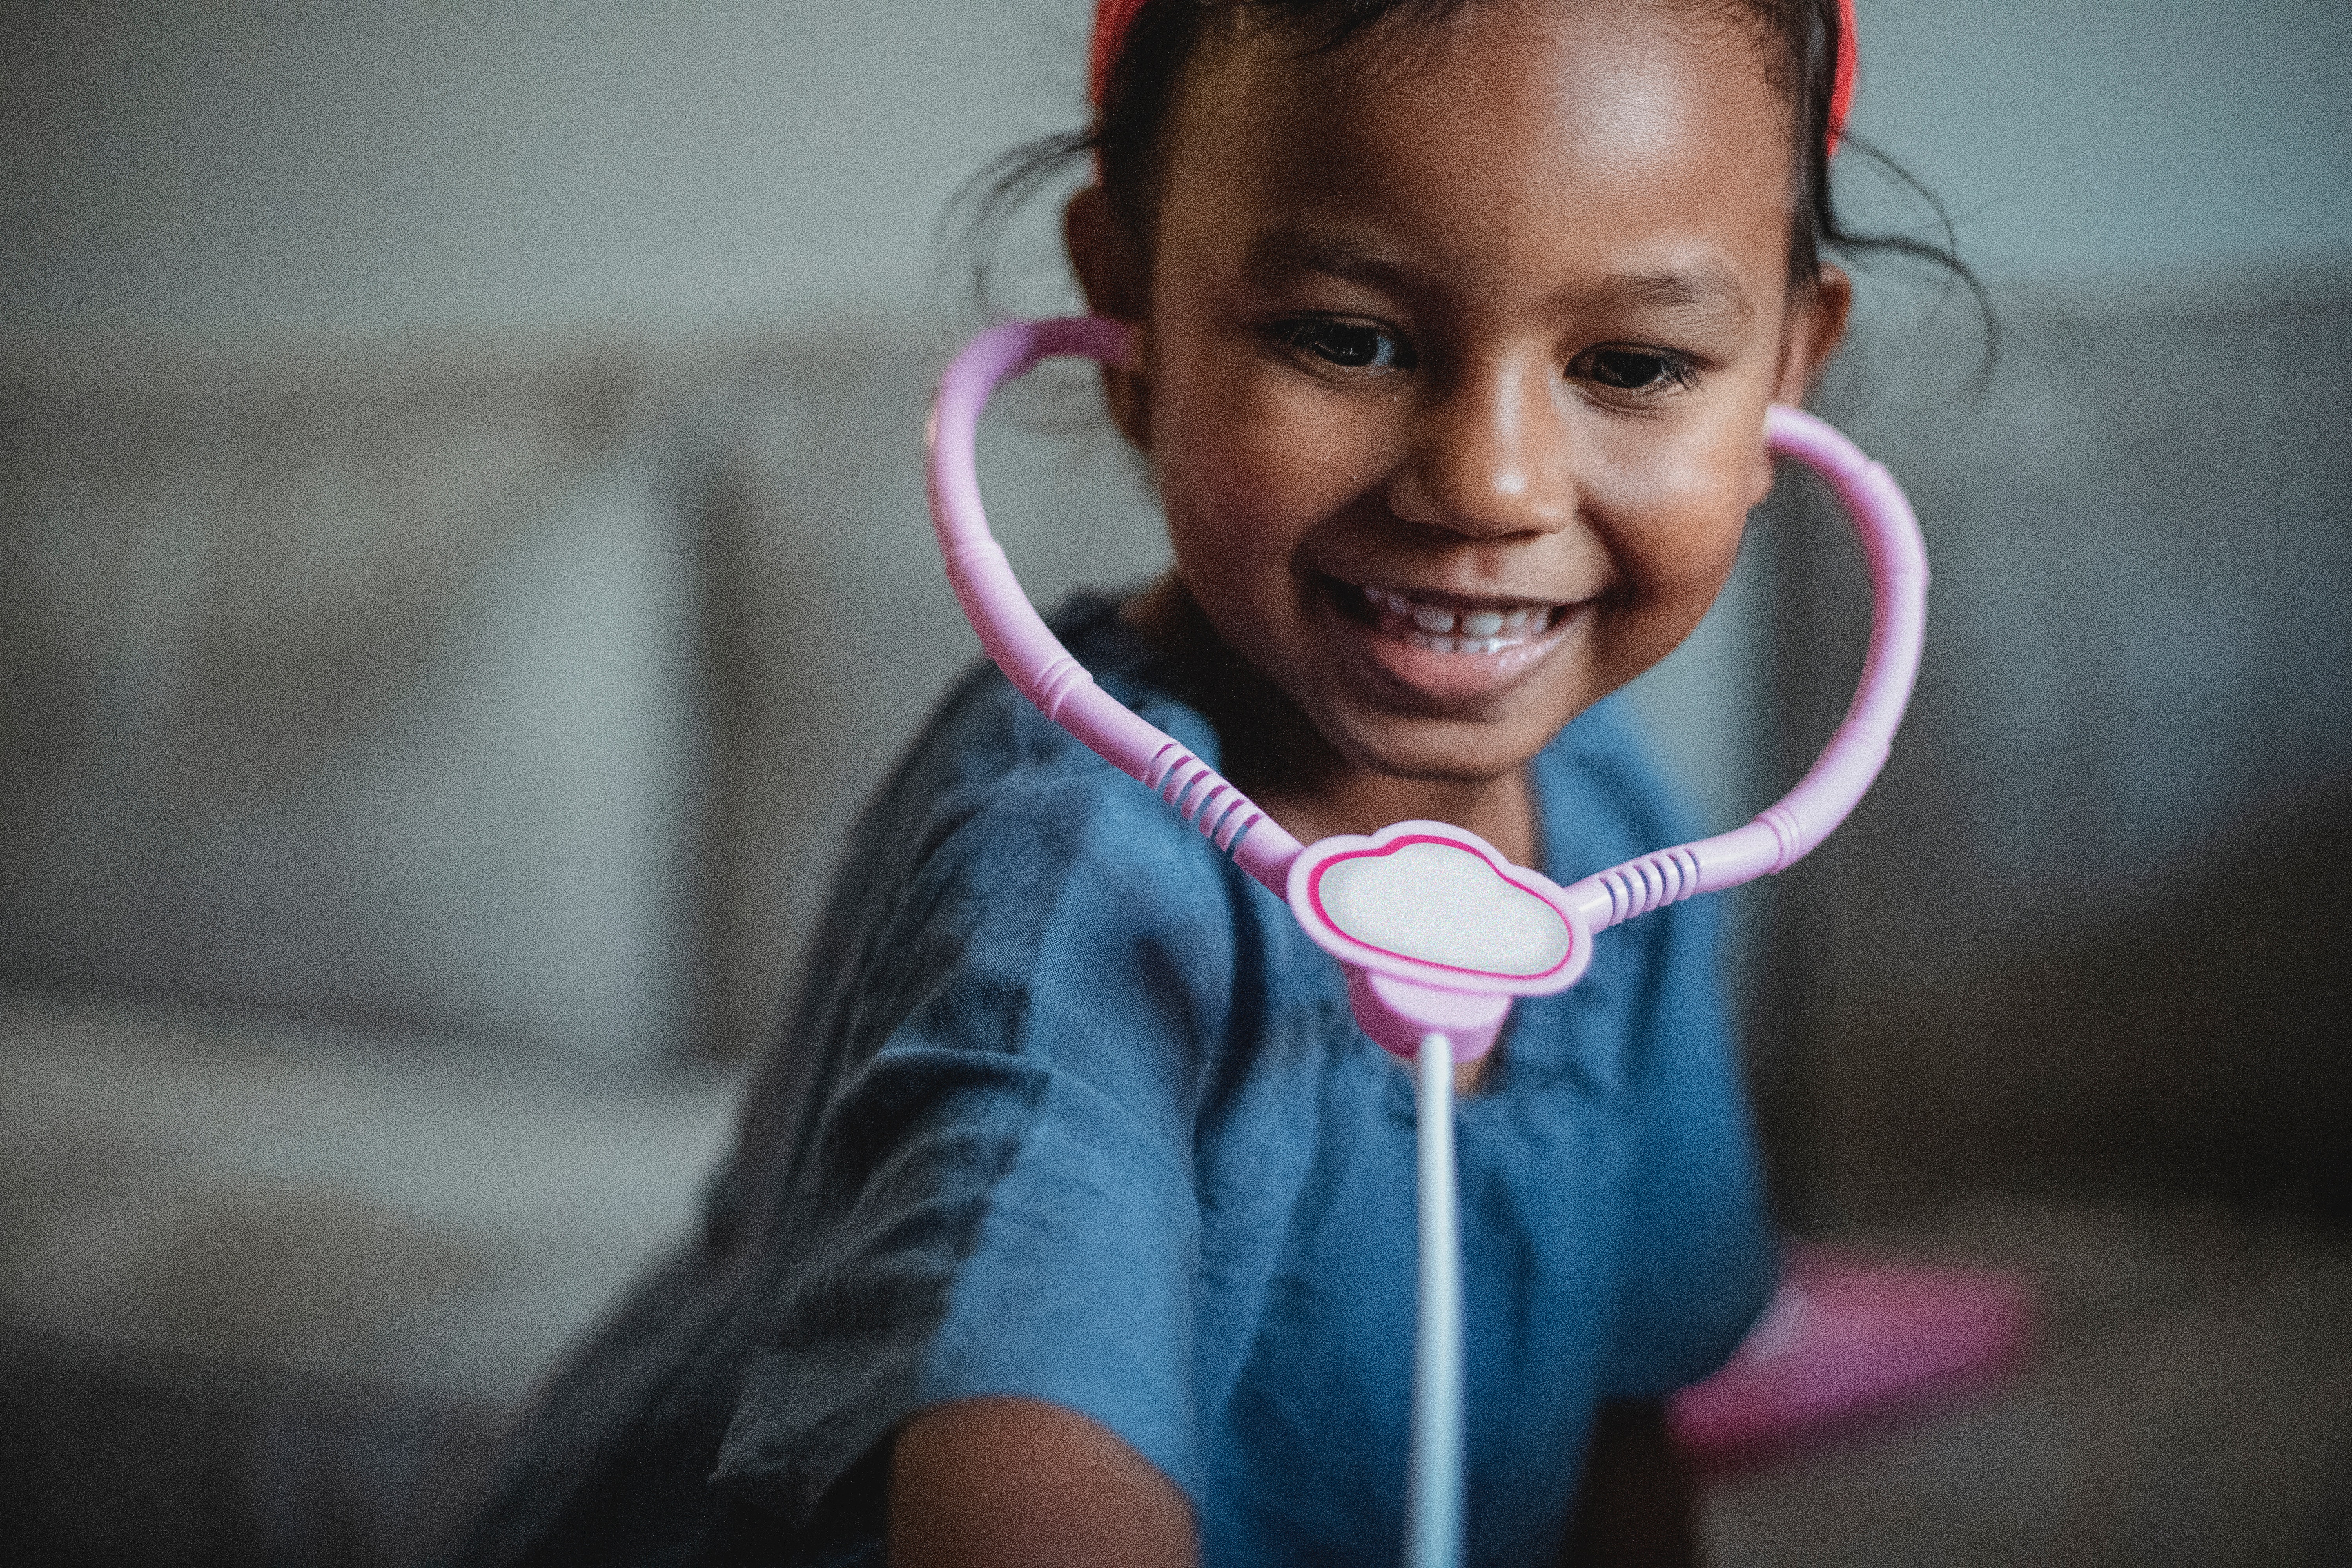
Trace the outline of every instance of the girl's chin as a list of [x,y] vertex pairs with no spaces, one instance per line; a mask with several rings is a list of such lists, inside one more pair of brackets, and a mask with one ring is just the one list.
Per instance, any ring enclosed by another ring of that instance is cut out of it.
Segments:
[[1347,726],[1342,749],[1359,768],[1385,778],[1472,788],[1490,784],[1516,773],[1549,742],[1557,730],[1547,726],[1483,725],[1467,733],[1467,725],[1369,715],[1355,717]]

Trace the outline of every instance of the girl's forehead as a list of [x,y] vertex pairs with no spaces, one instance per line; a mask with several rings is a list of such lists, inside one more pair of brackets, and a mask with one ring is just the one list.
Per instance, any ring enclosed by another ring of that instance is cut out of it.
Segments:
[[[1715,230],[1744,249],[1759,240],[1771,260],[1784,253],[1793,169],[1786,115],[1754,35],[1715,12],[1662,5],[1522,2],[1472,7],[1436,26],[1368,29],[1337,48],[1318,50],[1290,34],[1245,26],[1216,40],[1202,56],[1180,96],[1162,154],[1162,194],[1181,208],[1207,204],[1243,222],[1248,208],[1370,207],[1409,228],[1423,220],[1442,235],[1510,238],[1507,216],[1538,217],[1537,228],[1665,220]],[[1557,234],[1528,233],[1529,246],[1556,246]]]
[[1763,38],[1733,7],[1633,0],[1563,4],[1560,0],[1501,0],[1453,11],[1437,22],[1391,22],[1363,29],[1336,47],[1318,47],[1313,35],[1252,21],[1243,7],[1223,33],[1213,30],[1178,101],[1193,123],[1241,114],[1261,128],[1339,132],[1359,139],[1408,138],[1464,120],[1568,141],[1684,138],[1715,129],[1752,138],[1761,132],[1788,136],[1788,113],[1768,66]]

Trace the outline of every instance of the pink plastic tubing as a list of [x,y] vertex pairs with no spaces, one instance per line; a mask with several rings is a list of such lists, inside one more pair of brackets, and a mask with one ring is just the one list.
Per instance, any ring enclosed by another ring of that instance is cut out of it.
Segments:
[[[1300,843],[1192,753],[1100,689],[1037,616],[988,527],[974,468],[977,422],[993,389],[1050,354],[1076,354],[1118,363],[1129,353],[1129,329],[1102,318],[1066,318],[1003,324],[976,337],[945,370],[927,431],[931,509],[950,584],[991,657],[1032,702],[1113,765],[1156,790],[1184,819],[1279,898],[1286,896],[1287,871]],[[1859,533],[1873,579],[1874,619],[1863,675],[1846,715],[1812,766],[1790,793],[1737,830],[1652,853],[1584,879],[1564,890],[1584,930],[1592,932],[1685,898],[1737,885],[1790,867],[1841,825],[1883,766],[1916,678],[1923,641],[1927,564],[1915,514],[1889,473],[1824,421],[1777,404],[1767,412],[1766,435],[1773,451],[1811,467],[1831,485]]]

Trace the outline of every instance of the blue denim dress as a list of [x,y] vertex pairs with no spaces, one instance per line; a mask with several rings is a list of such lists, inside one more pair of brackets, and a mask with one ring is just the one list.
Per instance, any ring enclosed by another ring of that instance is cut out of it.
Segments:
[[[653,1278],[556,1384],[461,1560],[475,1563],[880,1563],[888,1439],[909,1415],[944,1400],[1002,1394],[1056,1402],[1114,1430],[1190,1497],[1209,1565],[1392,1562],[1402,1528],[1415,1259],[1412,1109],[1409,1075],[1355,1030],[1335,963],[1307,942],[1282,904],[982,668],[953,689],[860,820],[783,1039],[750,1089],[738,1149],[712,1184],[705,1235]],[[1763,1305],[1774,1267],[1752,1131],[1715,988],[1703,900],[1602,933],[1589,976],[1566,994],[1520,1002],[1493,1066],[1458,1110],[1467,1354],[1468,1562],[1507,1565],[1553,1560],[1597,1401],[1659,1393],[1711,1372]],[[1676,839],[1681,826],[1612,702],[1572,722],[1533,764],[1547,872],[1560,882]],[[1213,763],[1218,739],[1108,600],[1079,598],[1054,618],[1066,641],[1110,690]]]

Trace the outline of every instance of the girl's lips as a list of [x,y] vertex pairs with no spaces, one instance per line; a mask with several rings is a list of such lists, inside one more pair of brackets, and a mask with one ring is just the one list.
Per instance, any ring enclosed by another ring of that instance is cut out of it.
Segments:
[[1472,602],[1418,598],[1394,590],[1328,581],[1326,605],[1333,619],[1390,685],[1423,700],[1447,706],[1491,698],[1522,679],[1555,650],[1581,619],[1585,603],[1547,604],[1521,601]]

